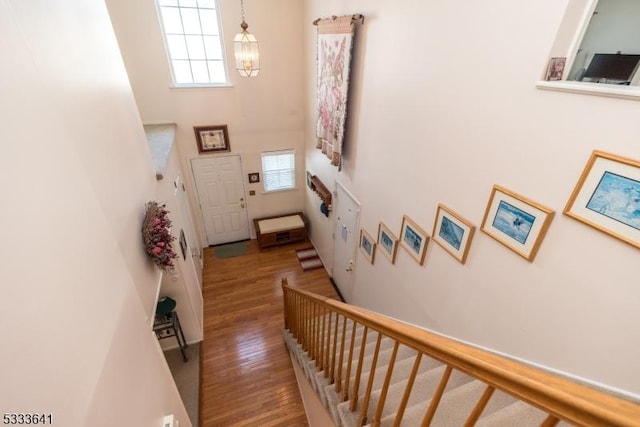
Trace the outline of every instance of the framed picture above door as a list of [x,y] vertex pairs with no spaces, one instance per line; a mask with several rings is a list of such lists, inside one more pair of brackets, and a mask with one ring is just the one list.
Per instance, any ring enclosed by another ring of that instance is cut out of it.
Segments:
[[194,127],[195,135],[199,153],[203,154],[219,152],[230,152],[230,143],[228,133],[227,125],[216,125],[214,126],[202,126]]

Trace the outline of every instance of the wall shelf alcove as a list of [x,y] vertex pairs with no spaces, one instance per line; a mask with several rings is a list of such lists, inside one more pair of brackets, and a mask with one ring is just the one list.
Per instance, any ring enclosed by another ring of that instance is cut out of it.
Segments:
[[329,211],[331,210],[332,198],[332,194],[322,182],[315,174],[310,177],[310,188],[318,195]]

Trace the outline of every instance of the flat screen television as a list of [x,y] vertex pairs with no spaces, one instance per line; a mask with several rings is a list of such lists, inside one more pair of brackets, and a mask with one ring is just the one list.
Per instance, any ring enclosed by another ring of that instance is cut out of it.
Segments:
[[640,60],[640,55],[620,54],[609,54],[597,53],[593,58],[585,72],[582,78],[603,79],[607,79],[625,81],[631,80]]

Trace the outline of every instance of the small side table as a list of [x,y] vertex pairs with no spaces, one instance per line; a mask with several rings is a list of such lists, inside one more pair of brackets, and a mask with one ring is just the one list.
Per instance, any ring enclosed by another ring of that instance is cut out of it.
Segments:
[[179,346],[184,362],[188,361],[187,351],[188,347],[182,330],[177,312],[173,311],[161,316],[156,316],[154,321],[153,330],[159,340],[175,336]]

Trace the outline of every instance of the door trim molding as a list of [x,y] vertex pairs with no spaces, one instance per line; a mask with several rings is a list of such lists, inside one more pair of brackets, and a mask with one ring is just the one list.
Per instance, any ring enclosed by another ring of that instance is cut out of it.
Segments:
[[[242,154],[232,153],[216,154],[211,154],[207,155],[189,156],[187,158],[189,164],[190,176],[192,180],[196,206],[199,213],[198,218],[199,224],[194,224],[196,232],[200,234],[200,238],[205,248],[210,246],[207,235],[203,211],[197,187],[197,181],[193,165],[193,160],[203,160],[227,157],[237,157],[240,163],[241,175],[244,176],[245,172]],[[247,219],[249,235],[249,239],[251,239],[252,233],[251,223],[249,213],[247,189],[243,179],[242,182],[242,190],[246,205],[245,212]]]
[[[333,244],[333,259],[330,275],[332,278],[332,282],[335,276],[336,260],[336,244],[339,238],[339,237],[336,231],[338,223],[337,213],[339,209],[341,199],[338,195],[338,189],[345,193],[344,194],[350,198],[356,208],[355,215],[356,215],[355,228],[353,231],[355,235],[353,255],[353,262],[354,260],[352,275],[352,285],[350,298],[353,302],[353,291],[356,281],[356,270],[358,245],[361,215],[361,203],[345,185],[336,180],[334,189],[335,203],[333,211],[335,215],[332,222]],[[335,285],[337,288],[337,284],[333,282]],[[341,293],[341,298],[344,298]]]
[[[337,191],[337,187],[340,186],[345,193],[352,199],[358,207],[358,212],[356,213],[360,214],[361,210],[361,204],[357,198],[354,195],[345,185],[340,182],[336,180],[336,188],[334,191],[338,192]],[[358,227],[359,225],[359,215],[358,217]]]

